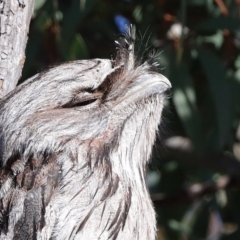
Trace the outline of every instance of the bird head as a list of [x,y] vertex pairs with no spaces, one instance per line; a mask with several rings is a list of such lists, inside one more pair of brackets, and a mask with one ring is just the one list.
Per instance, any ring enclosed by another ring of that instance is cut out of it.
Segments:
[[[135,27],[129,27],[125,35],[116,42],[117,48],[116,58],[112,60],[105,59],[83,60],[66,63],[49,69],[34,76],[20,85],[0,102],[0,117],[2,164],[6,164],[8,160],[17,155],[26,160],[34,154],[50,154],[63,151],[73,151],[81,146],[93,149],[109,149],[123,152],[130,147],[133,154],[141,148],[151,149],[160,120],[166,91],[172,86],[167,78],[156,71],[156,61],[152,61],[153,57],[143,62],[136,58],[134,51]],[[150,150],[146,150],[144,161],[146,165]],[[139,141],[146,142],[138,145]]]

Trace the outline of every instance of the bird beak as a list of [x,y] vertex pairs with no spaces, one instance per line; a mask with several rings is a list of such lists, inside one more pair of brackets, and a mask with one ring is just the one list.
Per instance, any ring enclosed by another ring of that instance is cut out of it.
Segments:
[[165,86],[166,84],[166,90],[172,88],[171,82],[163,75],[161,75],[161,84],[162,82]]

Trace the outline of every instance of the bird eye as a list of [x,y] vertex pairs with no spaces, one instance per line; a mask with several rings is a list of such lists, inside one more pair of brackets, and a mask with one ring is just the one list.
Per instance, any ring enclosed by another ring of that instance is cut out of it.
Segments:
[[85,106],[90,104],[96,101],[97,99],[97,98],[95,99],[91,99],[83,101],[76,102],[74,101],[67,103],[63,105],[62,104],[62,108],[66,108],[79,107]]
[[91,104],[95,102],[99,99],[102,94],[100,93],[92,93],[86,92],[79,95],[76,95],[71,101],[63,105],[62,104],[62,108],[68,108],[79,107],[83,107]]

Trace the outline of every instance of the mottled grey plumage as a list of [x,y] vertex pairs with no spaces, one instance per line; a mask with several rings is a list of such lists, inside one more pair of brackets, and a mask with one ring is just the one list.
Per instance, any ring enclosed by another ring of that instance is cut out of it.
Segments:
[[145,182],[146,166],[160,121],[166,90],[170,88],[170,83],[165,77],[153,70],[155,63],[150,61],[141,63],[134,55],[135,28],[130,27],[126,35],[117,42],[117,54],[115,60],[106,60],[100,59],[77,61],[63,64],[36,75],[18,87],[4,98],[0,103],[0,153],[1,157],[0,182],[0,239],[12,239],[16,240],[35,239],[41,240],[52,239],[62,240],[73,239],[107,239],[132,240],[136,239],[149,240],[155,239],[156,224],[154,211]]

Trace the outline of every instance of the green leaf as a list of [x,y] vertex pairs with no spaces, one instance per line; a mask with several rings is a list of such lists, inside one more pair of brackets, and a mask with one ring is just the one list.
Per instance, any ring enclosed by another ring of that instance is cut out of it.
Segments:
[[34,10],[35,12],[39,10],[44,4],[46,1],[47,0],[36,0],[34,4]]
[[88,52],[87,47],[81,35],[79,34],[77,34],[74,39],[71,46],[69,54],[69,59],[66,60],[70,61],[69,60],[83,59],[87,59],[88,57]]
[[217,122],[217,148],[222,148],[228,141],[230,132],[231,124],[232,108],[230,102],[230,90],[229,86],[226,81],[226,71],[218,58],[211,52],[205,49],[201,48],[198,49],[199,57],[200,61],[208,80],[212,95],[214,103]]
[[77,32],[77,27],[79,24],[87,15],[93,8],[96,2],[96,0],[91,0],[85,1],[87,2],[77,0],[73,0],[71,5],[64,15],[62,28],[61,37],[59,44],[59,48],[60,52],[65,60],[67,60],[71,45],[74,40],[76,32]]
[[215,31],[220,29],[225,30],[223,29],[227,29],[232,32],[233,32],[239,29],[240,24],[240,20],[235,18],[228,17],[224,17],[223,16],[216,18],[212,18],[207,20],[196,27],[197,30],[210,31]]
[[201,36],[201,35],[197,37],[197,40],[198,44],[202,44],[202,42],[211,43],[216,47],[214,48],[220,49],[222,46],[224,42],[224,38],[223,31],[221,30],[217,30],[215,34],[208,36],[210,35],[206,36]]
[[203,137],[201,129],[201,122],[199,114],[197,110],[196,103],[195,89],[193,87],[191,78],[189,74],[189,70],[187,66],[183,63],[177,63],[175,58],[171,64],[170,75],[170,79],[172,83],[173,87],[173,99],[174,105],[184,127],[187,136],[191,138],[193,142],[195,147],[198,149],[202,148],[203,144]]

